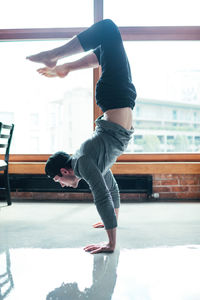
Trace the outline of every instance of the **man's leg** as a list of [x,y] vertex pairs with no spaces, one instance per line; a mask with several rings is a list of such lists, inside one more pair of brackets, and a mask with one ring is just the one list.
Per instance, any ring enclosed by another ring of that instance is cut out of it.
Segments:
[[[106,174],[105,173],[104,179],[109,190],[113,201],[115,212],[118,221],[119,210],[120,204],[120,195],[118,185],[110,169]],[[99,222],[95,224],[92,226],[95,228],[103,228],[104,226],[105,225],[101,222]]]
[[84,52],[84,50],[81,45],[78,38],[75,35],[69,42],[62,46],[51,50],[42,52],[35,55],[29,56],[26,58],[34,62],[46,64],[45,65],[48,67],[52,68],[56,66],[58,60],[64,57],[66,57],[83,52]]
[[116,25],[110,20],[103,20],[97,23],[96,23],[87,29],[71,39],[69,42],[62,46],[49,51],[42,52],[35,55],[29,56],[26,58],[34,62],[43,63],[48,67],[52,68],[56,66],[57,62],[61,58],[66,57],[86,51],[97,48],[99,46],[101,46],[107,54],[106,57],[107,62],[112,66],[116,65],[116,61],[113,61],[113,56],[117,57],[119,61],[119,56],[123,55],[124,49],[121,53],[121,47],[119,48],[119,44],[123,45],[120,33]]

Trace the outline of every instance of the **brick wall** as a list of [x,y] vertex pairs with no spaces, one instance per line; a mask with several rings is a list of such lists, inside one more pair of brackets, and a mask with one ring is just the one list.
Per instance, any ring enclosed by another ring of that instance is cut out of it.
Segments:
[[200,200],[200,175],[195,174],[193,175],[178,175],[180,174],[174,175],[160,175],[158,174],[153,176],[153,192],[155,193],[159,193],[159,197],[160,199],[173,200]]
[[[173,175],[169,174],[165,175],[155,174],[157,175],[153,175],[153,193],[160,196],[154,200],[169,201],[175,201],[200,200],[200,175]],[[12,199],[21,200],[34,200],[38,201],[53,200],[81,200],[85,201],[88,200],[92,200],[92,195],[89,193],[68,193],[64,192],[58,193],[44,192],[46,193],[30,192],[29,193],[15,191],[17,192],[12,192]],[[137,201],[141,201],[146,200],[146,194],[129,194],[125,193],[121,195],[121,201],[130,201],[132,200]]]
[[56,192],[21,192],[17,191],[11,193],[11,196],[13,200],[27,200],[32,201],[30,200],[37,201],[43,201],[48,200],[50,201],[59,200],[63,201],[68,200],[84,200],[82,201],[92,200],[92,196],[91,193],[76,193]]

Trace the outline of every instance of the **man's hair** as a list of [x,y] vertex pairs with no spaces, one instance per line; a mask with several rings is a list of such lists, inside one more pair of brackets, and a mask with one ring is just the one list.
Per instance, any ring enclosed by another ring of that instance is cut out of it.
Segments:
[[47,176],[53,178],[57,175],[61,177],[62,177],[62,175],[60,171],[61,168],[71,169],[71,156],[65,152],[59,151],[50,156],[46,163],[45,170]]

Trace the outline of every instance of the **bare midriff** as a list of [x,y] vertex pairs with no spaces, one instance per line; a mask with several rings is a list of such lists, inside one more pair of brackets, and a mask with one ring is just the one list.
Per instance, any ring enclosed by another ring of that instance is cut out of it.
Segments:
[[104,117],[103,118],[108,121],[119,124],[120,125],[126,129],[129,130],[132,128],[132,120],[133,122],[132,114],[132,110],[130,107],[126,107],[124,108],[120,108],[108,110],[104,113]]

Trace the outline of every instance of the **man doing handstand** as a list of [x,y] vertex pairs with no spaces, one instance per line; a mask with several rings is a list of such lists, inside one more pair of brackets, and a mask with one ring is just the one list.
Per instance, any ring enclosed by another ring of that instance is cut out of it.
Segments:
[[[83,249],[92,253],[106,252],[110,252],[114,251],[116,244],[116,236],[117,220],[120,203],[120,198],[118,186],[110,169],[117,159],[126,149],[133,133],[132,122],[132,111],[135,104],[136,95],[136,91],[132,81],[130,68],[127,56],[125,51],[120,33],[117,27],[112,21],[107,19],[99,22],[93,25],[73,38],[65,45],[55,49],[27,57],[30,61],[43,63],[47,66],[39,69],[38,72],[47,77],[65,77],[69,72],[85,68],[95,68],[101,65],[102,70],[102,74],[96,86],[96,102],[103,112],[103,115],[96,120],[96,127],[92,138],[85,141],[74,155],[70,155],[64,152],[57,152],[48,159],[45,169],[47,175],[55,181],[60,183],[62,187],[66,186],[77,187],[80,179],[84,179],[88,184],[92,192],[95,204],[106,230],[108,237],[108,243],[104,244],[92,245],[87,246]],[[59,59],[68,56],[89,50],[93,50],[81,59],[68,63],[56,66]]]

